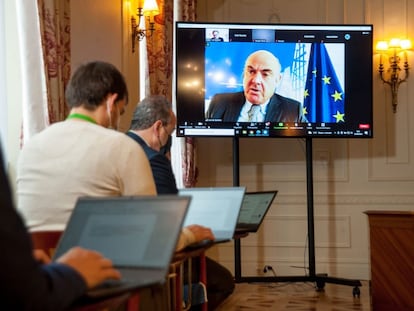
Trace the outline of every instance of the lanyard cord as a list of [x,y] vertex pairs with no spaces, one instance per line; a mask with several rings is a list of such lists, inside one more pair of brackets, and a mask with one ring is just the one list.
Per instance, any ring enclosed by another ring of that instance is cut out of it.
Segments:
[[86,115],[78,113],[74,113],[70,114],[67,118],[68,119],[80,119],[96,124],[98,123],[92,118]]

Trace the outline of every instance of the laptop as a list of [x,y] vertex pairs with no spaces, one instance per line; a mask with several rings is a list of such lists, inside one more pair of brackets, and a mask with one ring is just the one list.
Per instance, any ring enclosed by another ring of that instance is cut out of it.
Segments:
[[121,281],[109,280],[86,293],[86,298],[101,298],[144,287],[164,283],[168,272],[170,263],[175,250],[182,224],[191,198],[187,196],[166,195],[160,196],[106,197],[85,197],[79,198],[69,220],[66,228],[57,246],[53,259],[57,258],[74,246],[79,246],[100,252],[112,261],[115,268],[119,270],[122,276]]
[[[233,237],[245,191],[245,187],[220,187],[204,188],[200,187],[198,188],[187,188],[179,190],[179,196],[191,196],[191,202],[186,216],[184,220],[183,226],[196,224],[211,228],[216,239],[211,243],[220,243],[230,241]],[[209,241],[200,241],[189,247],[197,247],[209,244]]]
[[249,192],[245,193],[241,208],[236,227],[235,233],[237,234],[257,232],[260,226],[263,221],[266,214],[270,208],[278,192],[279,191],[271,191]]

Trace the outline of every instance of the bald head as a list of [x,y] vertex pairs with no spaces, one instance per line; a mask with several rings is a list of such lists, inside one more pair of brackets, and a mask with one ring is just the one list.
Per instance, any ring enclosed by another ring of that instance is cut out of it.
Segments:
[[264,104],[274,93],[276,87],[281,78],[281,66],[279,61],[271,52],[264,50],[258,50],[249,55],[245,63],[243,80],[244,92],[246,99],[253,104]]

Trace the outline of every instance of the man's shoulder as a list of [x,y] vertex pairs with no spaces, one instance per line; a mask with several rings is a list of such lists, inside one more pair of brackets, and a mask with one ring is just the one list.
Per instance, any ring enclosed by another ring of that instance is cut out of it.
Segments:
[[25,137],[25,142],[22,149],[22,152],[33,147],[35,147],[44,143],[49,144],[50,146],[51,139],[54,139],[61,136],[62,131],[64,131],[65,123],[65,122],[61,121],[63,122],[57,122],[50,125],[38,132],[29,137]]
[[142,147],[149,161],[151,162],[156,161],[158,158],[165,157],[157,151],[153,149],[147,145],[145,144],[146,145],[142,145]]
[[134,151],[138,149],[141,150],[143,149],[143,146],[130,138],[123,132],[107,129],[110,133],[107,138],[112,140],[114,144],[118,144],[122,149],[127,148]]
[[244,94],[241,90],[240,92],[239,92],[219,93],[215,94],[212,99],[212,102],[216,101],[217,102],[222,102],[224,101],[228,103],[230,101],[234,101],[243,100],[244,102]]
[[126,136],[130,138],[142,147],[144,148],[146,145],[145,141],[137,134],[132,131],[128,131],[124,134],[126,134]]
[[279,94],[274,94],[271,99],[268,108],[266,115],[268,119],[274,122],[307,122],[306,117],[304,117],[301,106],[302,106],[300,102],[294,99],[283,96]]
[[276,93],[272,96],[271,101],[276,101],[280,103],[283,103],[296,106],[300,106],[300,102],[292,98],[286,97]]
[[158,154],[158,152],[147,145],[145,141],[137,134],[131,131],[127,131],[126,136],[132,139],[131,141],[134,141],[135,144],[140,146],[142,148],[146,155],[149,160]]
[[237,92],[230,92],[218,93],[213,96],[213,98],[216,97],[220,98],[224,97],[225,98],[230,97],[234,98],[232,97],[242,97],[244,96],[243,91],[239,91]]

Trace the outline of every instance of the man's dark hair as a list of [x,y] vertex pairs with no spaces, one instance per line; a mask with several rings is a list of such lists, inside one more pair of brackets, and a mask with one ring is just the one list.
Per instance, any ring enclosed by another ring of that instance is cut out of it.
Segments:
[[170,113],[172,105],[164,96],[160,95],[152,95],[145,98],[140,102],[138,104],[134,112],[131,123],[130,130],[141,130],[149,128],[159,119],[163,125],[167,125],[171,120],[171,115]]
[[108,63],[99,61],[95,61],[80,66],[74,73],[70,80],[65,93],[66,100],[69,107],[70,108],[82,106],[89,110],[95,110],[102,102],[108,94],[118,94],[116,102],[123,99],[127,102],[128,98],[128,93],[126,83],[122,74],[116,67]]

